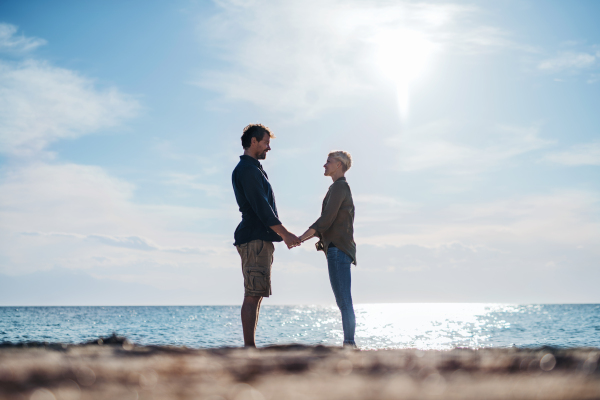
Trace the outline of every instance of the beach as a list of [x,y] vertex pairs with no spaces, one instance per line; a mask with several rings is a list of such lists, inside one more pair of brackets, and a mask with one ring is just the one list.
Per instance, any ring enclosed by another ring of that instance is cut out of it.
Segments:
[[269,346],[257,349],[229,348],[203,349],[163,346],[138,346],[121,337],[112,336],[82,345],[45,344],[39,342],[0,346],[0,399],[58,400],[63,399],[174,399],[240,400],[301,399],[594,399],[600,399],[600,372],[598,366],[600,351],[596,348],[561,349],[551,348],[527,349],[510,348],[456,349],[444,351],[411,349],[364,351],[321,346],[287,345]]

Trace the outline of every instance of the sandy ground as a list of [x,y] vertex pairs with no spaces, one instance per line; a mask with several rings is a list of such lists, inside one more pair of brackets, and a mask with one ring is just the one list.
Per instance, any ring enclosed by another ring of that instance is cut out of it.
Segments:
[[600,349],[578,349],[560,350],[547,348],[534,350],[504,349],[433,351],[405,350],[360,351],[329,347],[275,346],[255,350],[235,349],[198,350],[170,347],[135,346],[125,340],[112,338],[101,345],[95,344],[72,346],[33,344],[26,346],[0,346],[0,398],[33,400],[108,399],[280,400],[323,399],[600,399]]

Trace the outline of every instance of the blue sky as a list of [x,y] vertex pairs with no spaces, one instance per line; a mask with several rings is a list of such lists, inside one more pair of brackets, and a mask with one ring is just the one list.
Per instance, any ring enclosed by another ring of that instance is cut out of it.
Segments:
[[[278,135],[264,164],[273,185],[282,222],[300,235],[317,217],[330,180],[321,175],[327,151],[343,148],[353,155],[354,165],[347,175],[355,200],[358,267],[352,271],[355,302],[599,302],[600,220],[600,29],[596,21],[600,5],[595,1],[409,2],[327,0],[302,2],[216,1],[61,3],[3,1],[0,6],[0,305],[121,304],[240,304],[243,284],[232,234],[240,218],[229,179],[241,150],[239,136],[247,123],[263,122]],[[283,244],[276,247],[271,304],[333,302],[323,255],[310,243],[289,252]]]

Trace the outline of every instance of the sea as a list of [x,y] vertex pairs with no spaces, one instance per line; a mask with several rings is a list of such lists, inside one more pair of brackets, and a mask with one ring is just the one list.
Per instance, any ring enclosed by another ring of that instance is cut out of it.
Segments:
[[[410,348],[426,350],[433,349],[508,347],[533,348],[548,346],[561,348],[582,347],[600,348],[600,304],[513,305],[509,304],[400,303],[396,304],[355,304],[357,345],[364,350]],[[194,348],[238,347],[243,345],[239,306],[78,306],[74,307],[0,307],[0,344],[35,342],[77,344],[116,334],[140,345],[170,345]],[[285,306],[265,305],[261,309],[257,332],[257,346],[292,344],[341,346],[343,339],[340,311],[334,306],[315,305]]]

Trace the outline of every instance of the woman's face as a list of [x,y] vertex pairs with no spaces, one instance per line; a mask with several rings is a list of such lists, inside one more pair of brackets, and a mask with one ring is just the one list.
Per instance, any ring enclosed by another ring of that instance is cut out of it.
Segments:
[[328,157],[327,161],[324,165],[325,170],[324,175],[327,176],[331,176],[334,172],[340,168],[341,168],[341,162],[332,157]]

